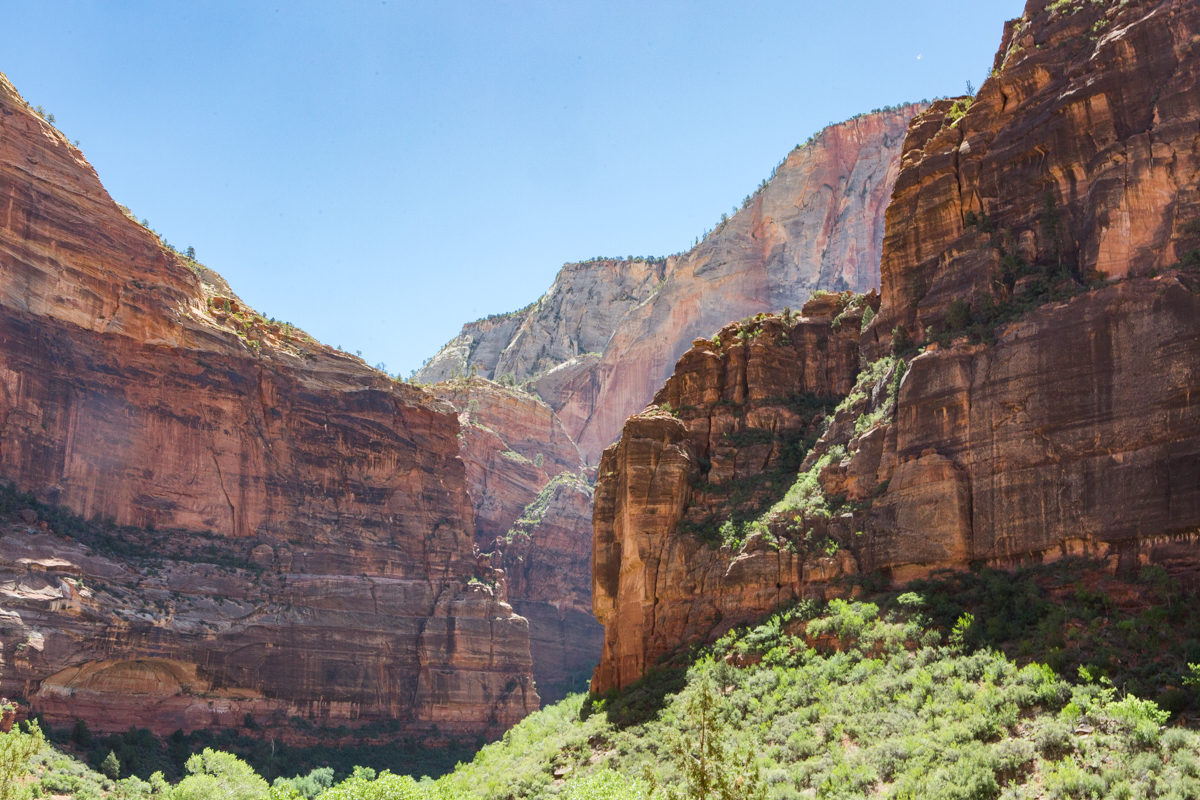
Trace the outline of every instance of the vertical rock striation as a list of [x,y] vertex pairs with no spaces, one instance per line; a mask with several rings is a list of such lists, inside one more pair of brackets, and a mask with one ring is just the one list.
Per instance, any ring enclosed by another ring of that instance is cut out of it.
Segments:
[[[672,385],[713,383],[693,378],[704,349],[686,354],[664,392],[679,416],[651,413],[632,417],[602,463],[595,515],[595,604],[606,625],[605,655],[593,681],[596,689],[626,685],[667,654],[792,597],[847,592],[853,572],[875,572],[895,582],[981,562],[1001,566],[1088,553],[1121,572],[1151,562],[1194,584],[1200,576],[1200,409],[1189,400],[1200,388],[1200,210],[1195,203],[1200,106],[1200,5],[1164,0],[1112,3],[1029,2],[1022,19],[1007,23],[995,71],[975,98],[940,101],[914,120],[906,139],[882,248],[882,303],[858,342],[864,365],[853,388],[830,417],[784,498],[764,512],[746,492],[717,500],[703,485],[700,444],[690,416],[718,401],[715,391],[690,401]],[[752,419],[756,384],[800,391],[791,356],[754,375],[747,369],[740,398],[720,398]],[[732,462],[760,463],[765,436],[740,436]],[[717,531],[684,523],[709,520],[723,523]],[[811,358],[834,348],[817,340]]]

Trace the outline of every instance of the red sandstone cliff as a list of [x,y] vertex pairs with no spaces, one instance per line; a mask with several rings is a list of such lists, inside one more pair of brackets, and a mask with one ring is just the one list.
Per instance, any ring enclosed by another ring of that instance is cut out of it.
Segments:
[[[968,109],[963,101],[942,101],[910,127],[887,223],[882,262],[882,306],[861,337],[865,368],[780,501],[764,511],[738,494],[711,503],[694,423],[727,404],[755,420],[757,381],[777,392],[790,387],[797,362],[828,352],[828,341],[802,357],[767,341],[772,367],[744,378],[743,399],[718,397],[719,380],[692,365],[718,356],[703,342],[685,356],[659,402],[679,395],[678,418],[657,412],[630,418],[620,443],[606,451],[597,485],[594,602],[606,625],[605,655],[592,685],[601,690],[633,681],[658,658],[795,596],[849,591],[845,576],[871,570],[899,582],[942,568],[1048,560],[1087,552],[1124,571],[1150,561],[1194,582],[1200,562],[1195,533],[1200,522],[1200,411],[1189,399],[1200,392],[1200,252],[1200,209],[1196,205],[1196,128],[1200,113],[1200,6],[1169,1],[1065,4],[1031,0],[1022,19],[1007,24],[995,72]],[[740,523],[727,531],[731,547],[704,543],[703,530],[679,523],[701,514]],[[725,461],[761,463],[765,437],[742,437]],[[670,387],[689,382],[704,389],[685,393]]]
[[781,546],[764,526],[750,525],[784,497],[824,420],[839,397],[850,393],[858,368],[858,332],[866,305],[847,309],[844,295],[810,301],[800,318],[771,316],[723,328],[713,340],[697,340],[648,410],[629,419],[619,442],[606,450],[600,466],[594,514],[593,597],[595,611],[606,630],[604,654],[592,687],[600,691],[629,683],[683,643],[705,638],[720,624],[726,627],[754,618],[797,596],[812,571],[830,571],[825,553]]
[[[420,390],[394,383],[354,358],[316,343],[299,330],[265,320],[238,302],[214,274],[185,260],[120,211],[79,151],[32,111],[0,75],[0,476],[80,515],[147,529],[128,555],[107,557],[44,534],[10,533],[0,554],[6,573],[0,692],[28,697],[52,718],[83,716],[98,727],[125,726],[129,707],[151,709],[137,721],[160,731],[229,719],[243,701],[255,712],[314,713],[343,720],[389,717],[474,731],[511,723],[538,706],[529,678],[528,624],[505,604],[502,581],[493,589],[467,583],[481,570],[473,553],[474,523],[453,409]],[[195,565],[195,550],[206,547],[237,562],[253,561],[264,574],[212,575]],[[95,580],[125,584],[133,598],[83,588]]]

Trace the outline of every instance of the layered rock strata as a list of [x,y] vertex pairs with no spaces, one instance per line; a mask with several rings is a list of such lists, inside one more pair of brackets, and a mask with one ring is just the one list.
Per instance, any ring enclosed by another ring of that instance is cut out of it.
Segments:
[[[513,722],[538,705],[530,680],[528,625],[504,602],[503,585],[486,592],[468,585],[481,569],[473,552],[473,517],[453,409],[420,390],[393,382],[356,359],[321,345],[291,326],[265,319],[242,304],[212,272],[179,256],[115,205],[78,149],[28,107],[5,78],[0,80],[0,476],[79,516],[133,527],[118,536],[133,537],[115,560],[42,534],[6,537],[0,692],[29,698],[56,723],[79,715],[101,730],[129,723],[118,710],[149,696],[137,723],[163,732],[229,718],[212,710],[232,698],[254,700],[256,712],[309,713],[340,720],[391,718],[480,732]],[[134,584],[156,611],[131,610],[86,587],[93,580]],[[196,549],[257,566],[261,573],[223,577],[192,568]],[[204,608],[190,619],[181,607]]]
[[[667,654],[792,597],[850,591],[849,574],[874,571],[898,584],[943,568],[1050,561],[1069,555],[1091,555],[1118,572],[1153,562],[1193,585],[1200,576],[1200,412],[1189,401],[1200,385],[1194,366],[1200,353],[1200,209],[1195,209],[1195,131],[1199,115],[1200,7],[1172,2],[1058,3],[1031,0],[1022,19],[1008,23],[994,73],[974,100],[942,101],[912,123],[887,220],[882,266],[882,305],[862,334],[863,370],[782,501],[720,546],[673,522],[694,513],[699,460],[689,427],[658,412],[630,419],[619,445],[606,453],[597,490],[595,603],[606,624],[605,656],[592,684],[599,690],[626,685]],[[736,522],[737,502],[703,509]],[[690,352],[677,368],[680,379],[692,372]],[[807,559],[797,570],[791,549]]]
[[519,382],[529,381],[557,413],[589,462],[595,464],[602,450],[618,437],[625,418],[646,406],[694,338],[710,335],[729,320],[803,304],[816,289],[866,291],[877,286],[886,207],[899,167],[900,149],[908,123],[924,106],[912,105],[862,116],[827,129],[809,143],[792,151],[768,182],[690,252],[660,260],[598,261],[566,265],[545,297],[516,315],[521,322],[483,321],[464,327],[463,333],[418,373],[418,380],[430,381],[477,368],[483,376],[510,374]]

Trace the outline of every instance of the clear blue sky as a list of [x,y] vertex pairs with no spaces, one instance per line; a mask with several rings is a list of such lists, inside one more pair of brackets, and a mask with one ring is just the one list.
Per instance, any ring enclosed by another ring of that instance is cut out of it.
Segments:
[[825,125],[880,106],[962,92],[968,79],[979,85],[990,68],[1005,20],[1021,15],[1024,0],[673,1],[420,0],[231,1],[0,0],[0,67],[30,102],[55,113],[60,130],[80,143],[110,192],[180,249],[190,245],[255,308],[406,375],[470,319],[523,306],[542,294],[563,262],[599,255],[661,255],[682,250],[755,187],[791,148]]

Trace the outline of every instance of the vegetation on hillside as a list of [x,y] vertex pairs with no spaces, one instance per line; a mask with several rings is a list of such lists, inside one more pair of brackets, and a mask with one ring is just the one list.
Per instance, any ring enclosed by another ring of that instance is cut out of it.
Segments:
[[897,592],[857,588],[867,600],[806,601],[772,615],[758,625],[729,632],[711,646],[675,657],[626,690],[602,696],[576,695],[536,713],[438,781],[365,769],[318,769],[270,784],[235,756],[208,749],[187,759],[182,780],[173,787],[162,776],[116,781],[60,754],[34,757],[30,794],[71,791],[75,797],[237,798],[247,800],[384,798],[501,800],[558,797],[579,800],[664,800],[668,798],[1069,798],[1200,797],[1200,736],[1183,726],[1195,695],[1198,620],[1194,602],[1163,574],[1147,569],[1138,581],[1120,580],[1089,561],[1073,561],[1014,572],[947,574]]

